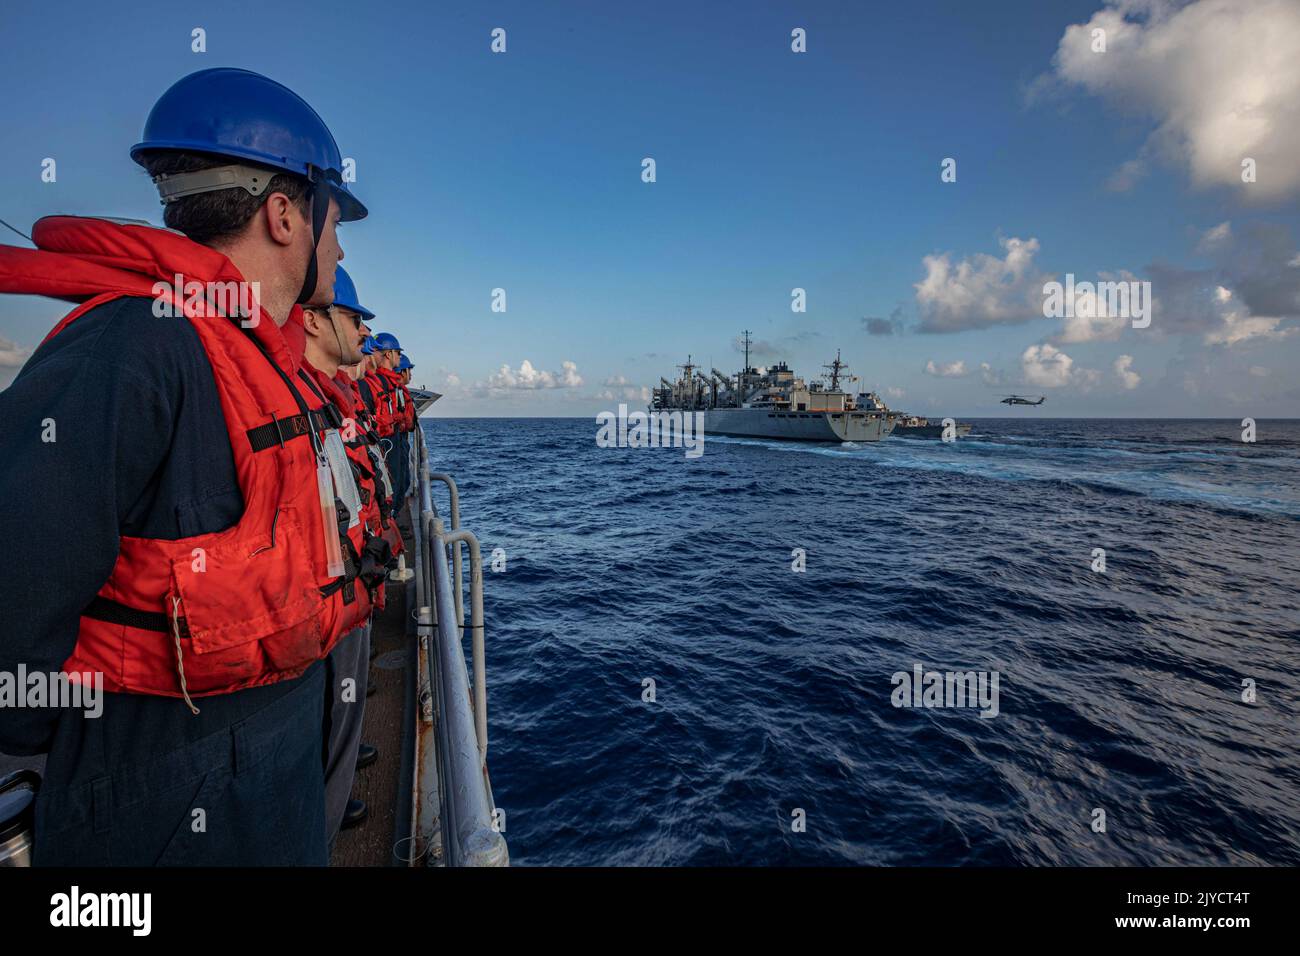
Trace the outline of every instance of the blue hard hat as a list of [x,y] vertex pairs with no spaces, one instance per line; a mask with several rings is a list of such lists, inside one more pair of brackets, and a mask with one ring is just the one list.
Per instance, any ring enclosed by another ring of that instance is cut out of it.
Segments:
[[395,336],[390,333],[384,332],[379,332],[374,337],[375,348],[380,351],[393,350],[401,350],[401,346]]
[[367,336],[363,341],[361,348],[362,355],[372,355],[376,350],[374,344],[374,336]]
[[225,67],[201,70],[180,79],[157,100],[146,121],[142,141],[131,149],[131,158],[143,166],[143,153],[152,150],[174,150],[203,153],[251,162],[313,179],[325,178],[338,204],[343,222],[365,218],[367,208],[353,196],[342,179],[342,159],[334,137],[319,115],[297,94],[273,80],[252,71]]
[[334,296],[333,305],[340,306],[360,314],[365,320],[374,319],[374,313],[363,307],[359,302],[355,286],[347,272],[339,265],[336,269],[335,283],[333,288]]
[[400,357],[396,367],[397,371],[402,371],[414,368],[414,365],[406,355],[402,354]]

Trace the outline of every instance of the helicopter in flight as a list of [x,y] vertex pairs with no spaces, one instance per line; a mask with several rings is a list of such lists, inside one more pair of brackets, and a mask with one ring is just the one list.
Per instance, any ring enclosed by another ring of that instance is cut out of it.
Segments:
[[1041,396],[1035,401],[1023,396],[1013,394],[1003,397],[1000,401],[1001,404],[1006,404],[1010,406],[1017,405],[1035,406],[1043,404],[1045,400],[1045,396]]

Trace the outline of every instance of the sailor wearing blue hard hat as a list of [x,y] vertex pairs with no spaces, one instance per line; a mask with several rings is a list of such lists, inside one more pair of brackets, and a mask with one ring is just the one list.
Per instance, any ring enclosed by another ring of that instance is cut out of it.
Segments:
[[[365,801],[351,797],[356,770],[376,761],[379,749],[362,741],[365,701],[370,685],[368,679],[371,633],[370,602],[353,605],[366,611],[355,627],[336,644],[329,656],[334,686],[351,686],[359,696],[332,694],[326,710],[325,815],[331,850],[339,830],[360,824],[369,815]],[[363,447],[367,436],[356,425],[358,414],[353,398],[352,384],[342,369],[362,362],[363,317],[374,317],[360,302],[351,276],[340,266],[336,272],[332,304],[324,308],[309,305],[302,310],[305,343],[303,366],[299,373],[318,396],[332,404],[336,421],[353,422],[352,435],[345,438],[372,470],[375,464]],[[387,563],[391,557],[390,545],[370,521],[378,518],[378,510],[368,518],[366,513],[381,485],[362,479],[360,470],[349,466],[357,493],[354,516],[347,533],[359,568],[357,595],[361,597],[363,584],[371,602],[383,584]],[[340,443],[339,455],[348,455]]]
[[414,365],[406,354],[402,353],[397,364],[396,369],[402,377],[403,385],[409,385],[411,381],[411,373]]
[[360,305],[354,283],[341,265],[337,267],[333,291],[333,302],[326,307],[308,305],[303,311],[304,325],[308,338],[309,351],[316,356],[315,366],[322,368],[330,367],[331,376],[340,367],[353,365],[362,361],[364,343],[369,337],[363,330],[365,318],[374,316],[371,312]]
[[[289,343],[282,331],[296,303],[330,303],[340,251],[334,225],[367,213],[343,182],[340,152],[328,127],[303,99],[277,82],[245,70],[220,68],[187,75],[159,97],[130,156],[150,173],[162,199],[167,230],[94,218],[50,217],[32,229],[36,249],[1,255],[0,282],[86,302],[46,340],[10,388],[1,393],[9,469],[0,469],[0,498],[17,501],[33,487],[54,490],[61,504],[44,518],[42,562],[17,562],[0,583],[0,604],[24,608],[12,627],[0,628],[0,669],[17,658],[33,672],[95,670],[106,679],[98,713],[71,708],[36,708],[0,721],[0,750],[18,754],[48,753],[35,808],[35,865],[326,865],[322,711],[331,692],[321,657],[337,639],[319,583],[338,524],[301,511],[321,477],[311,417],[285,428],[303,407]],[[240,280],[257,290],[259,323],[224,322],[215,303],[185,304],[184,315],[160,325],[154,297],[129,290],[148,289],[160,274],[203,285]],[[200,781],[208,831],[192,832],[190,796],[158,783]],[[39,422],[50,417],[76,423],[75,440],[41,443]],[[285,513],[297,514],[285,546]],[[85,481],[107,463],[105,481]],[[289,598],[280,584],[305,583]]]
[[237,68],[214,68],[193,73],[174,84],[156,103],[146,122],[143,140],[132,148],[131,157],[151,173],[166,209],[164,222],[192,238],[220,249],[230,239],[219,222],[206,221],[204,204],[179,204],[185,198],[220,192],[224,203],[242,204],[259,213],[245,226],[259,231],[286,257],[278,288],[261,290],[264,302],[327,303],[332,292],[337,262],[343,257],[335,233],[335,224],[364,218],[368,212],[342,179],[342,159],[333,135],[312,107],[286,87],[260,74]]
[[395,336],[387,332],[379,332],[374,337],[374,349],[377,354],[379,367],[395,371],[401,355],[401,345]]

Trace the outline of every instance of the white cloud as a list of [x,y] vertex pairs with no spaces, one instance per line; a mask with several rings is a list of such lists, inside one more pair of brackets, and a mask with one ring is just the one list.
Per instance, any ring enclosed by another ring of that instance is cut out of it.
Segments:
[[449,388],[456,388],[461,384],[461,380],[459,376],[453,372],[450,372],[445,375],[444,385]]
[[527,390],[570,388],[582,386],[583,381],[574,362],[565,360],[562,364],[562,371],[556,372],[535,369],[531,362],[525,358],[517,371],[505,363],[485,382],[478,387],[490,390]]
[[1137,388],[1142,377],[1131,369],[1133,357],[1129,355],[1121,355],[1113,362],[1113,369],[1125,389],[1130,390]]
[[596,397],[606,401],[622,401],[629,402],[638,401],[649,404],[651,397],[651,391],[649,387],[626,386],[619,389],[613,389],[607,388],[597,393]]
[[897,399],[904,397],[905,393],[904,389],[897,387],[889,387],[886,389],[886,393],[889,397]]
[[34,350],[32,348],[22,347],[0,335],[0,389],[8,388]]
[[1231,223],[1226,221],[1205,231],[1198,244],[1197,251],[1203,254],[1212,253],[1221,247],[1232,239]]
[[999,370],[995,370],[987,361],[980,363],[980,373],[982,381],[988,385],[1000,385],[1004,384],[1004,374]]
[[1253,316],[1245,309],[1234,304],[1234,297],[1230,291],[1220,286],[1216,291],[1216,301],[1221,309],[1220,313],[1221,323],[1219,327],[1205,333],[1204,344],[1230,346],[1256,338],[1278,340],[1288,337],[1297,331],[1296,327],[1281,329],[1277,328],[1283,320],[1279,317]]
[[967,374],[964,361],[960,360],[952,362],[937,364],[931,359],[925,366],[925,372],[931,376],[942,377],[961,377]]
[[1050,344],[1044,343],[1029,346],[1022,355],[1021,360],[1022,370],[1026,380],[1031,384],[1047,387],[1060,387],[1070,384],[1073,373],[1073,359]]
[[931,333],[954,332],[1003,324],[1018,324],[1042,317],[1042,285],[1047,276],[1037,272],[1032,261],[1040,246],[1036,238],[1024,240],[1012,237],[999,239],[1006,258],[980,253],[953,263],[949,253],[924,256],[923,263],[927,275],[914,286],[921,319],[918,330]]
[[[1139,154],[1121,167],[1111,182],[1118,188],[1130,187],[1145,170],[1147,156],[1158,156],[1187,169],[1194,186],[1232,186],[1257,199],[1276,199],[1300,192],[1300,57],[1300,5],[1293,0],[1201,0],[1178,4],[1170,0],[1111,0],[1085,24],[1066,27],[1053,61],[1055,78],[1115,103],[1120,109],[1151,117],[1157,124]],[[1257,162],[1257,182],[1242,183],[1242,159],[1249,157]],[[1106,52],[1093,52],[1092,32],[1099,28],[1106,31]]]
[[33,349],[19,346],[15,343],[5,338],[0,335],[0,368],[21,368],[32,353]]
[[1211,269],[1183,269],[1157,262],[1147,267],[1157,301],[1153,328],[1167,334],[1200,335],[1205,345],[1232,345],[1257,339],[1280,339],[1292,334],[1300,314],[1300,272],[1289,265],[1299,257],[1288,229],[1281,224],[1254,222],[1237,231],[1226,221],[1204,232],[1195,251],[1214,262]]
[[[1098,297],[1096,290],[1098,282],[1088,281],[1080,292],[1079,283],[1074,286],[1073,316],[1068,314],[1063,318],[1062,331],[1051,339],[1058,344],[1069,344],[1099,341],[1116,341],[1130,321],[1130,317],[1123,314],[1127,309],[1131,314],[1132,308],[1126,292],[1122,302],[1119,297],[1104,294]],[[1134,274],[1122,269],[1118,274],[1107,272],[1098,272],[1098,281],[1106,283],[1130,283],[1139,281]]]

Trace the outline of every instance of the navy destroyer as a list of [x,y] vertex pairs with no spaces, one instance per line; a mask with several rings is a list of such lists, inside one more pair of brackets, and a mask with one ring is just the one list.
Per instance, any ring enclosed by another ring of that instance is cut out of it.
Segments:
[[863,402],[840,384],[854,381],[838,351],[834,361],[826,365],[825,382],[808,382],[797,376],[784,361],[759,369],[750,364],[750,332],[743,332],[745,363],[741,371],[729,376],[714,367],[706,373],[688,357],[675,383],[661,377],[660,386],[653,390],[651,412],[696,411],[703,413],[705,434],[710,435],[821,442],[875,442],[891,434],[895,418],[869,392],[870,402]]

